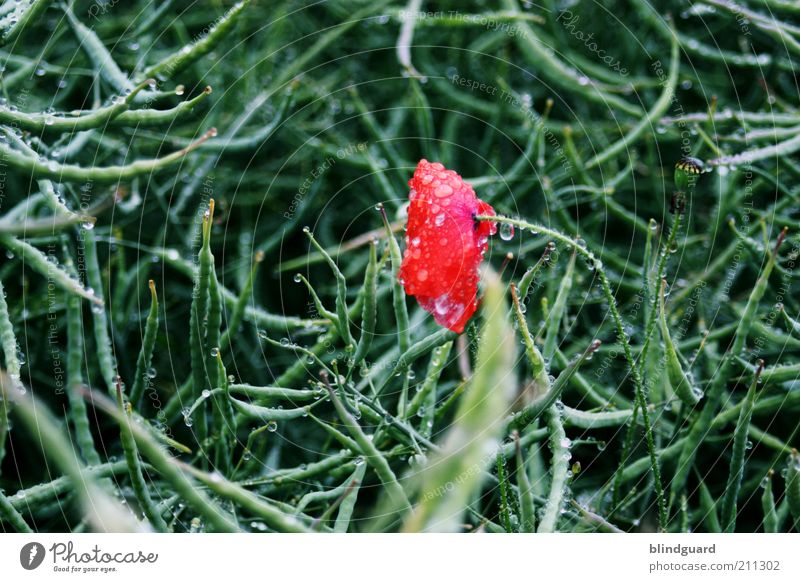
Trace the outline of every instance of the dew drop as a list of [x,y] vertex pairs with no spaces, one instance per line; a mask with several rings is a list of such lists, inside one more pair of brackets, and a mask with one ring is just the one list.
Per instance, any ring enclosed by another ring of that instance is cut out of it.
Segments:
[[435,196],[442,198],[452,195],[453,191],[452,187],[446,184],[442,184],[437,186],[434,192]]
[[509,241],[513,238],[515,233],[513,225],[508,224],[503,222],[500,226],[499,231],[500,237],[502,240]]
[[435,309],[438,314],[442,315],[446,314],[450,306],[450,300],[448,294],[443,294],[435,299],[434,304]]

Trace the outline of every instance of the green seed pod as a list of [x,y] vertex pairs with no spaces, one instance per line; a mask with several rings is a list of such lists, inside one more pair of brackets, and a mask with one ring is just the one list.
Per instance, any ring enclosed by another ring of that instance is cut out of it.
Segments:
[[764,514],[763,526],[765,533],[777,533],[779,522],[772,487],[773,470],[770,470],[762,482],[763,490],[761,501]]
[[369,246],[370,252],[369,262],[366,270],[363,290],[364,296],[362,315],[362,331],[353,360],[353,366],[356,366],[364,360],[372,343],[375,328],[377,312],[377,275],[378,271],[377,252],[377,241],[372,241]]
[[158,308],[158,297],[156,291],[155,282],[151,279],[148,283],[151,296],[151,304],[149,313],[146,320],[145,329],[141,348],[137,359],[136,374],[130,396],[131,405],[135,407],[144,392],[145,386],[145,378],[151,378],[155,376],[155,371],[150,371],[153,353],[155,346],[159,323]]
[[666,369],[668,379],[677,396],[688,406],[693,406],[697,404],[702,396],[700,389],[695,387],[690,375],[685,372],[678,356],[677,350],[671,339],[665,313],[664,289],[667,281],[663,279],[659,296],[659,324],[665,347]]

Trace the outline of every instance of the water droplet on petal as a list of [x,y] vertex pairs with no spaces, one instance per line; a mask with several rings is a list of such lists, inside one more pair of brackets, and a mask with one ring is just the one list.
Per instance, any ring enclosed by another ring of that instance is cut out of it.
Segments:
[[452,195],[453,191],[452,187],[446,184],[442,184],[437,186],[434,192],[436,196],[441,198],[446,197]]

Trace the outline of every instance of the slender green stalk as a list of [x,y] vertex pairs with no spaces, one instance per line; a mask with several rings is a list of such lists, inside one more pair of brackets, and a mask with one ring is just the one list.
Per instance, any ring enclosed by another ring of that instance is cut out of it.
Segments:
[[160,158],[145,160],[139,160],[126,165],[81,167],[76,165],[66,164],[34,158],[10,147],[0,140],[0,154],[8,165],[37,179],[42,178],[54,179],[63,182],[74,182],[115,183],[149,175],[154,172],[163,171],[184,159],[186,155],[194,150],[207,140],[216,135],[216,129],[211,129],[190,145],[177,151]]
[[547,410],[547,424],[550,435],[550,447],[552,452],[550,489],[542,517],[537,530],[538,533],[551,533],[557,531],[558,522],[564,502],[564,493],[569,477],[569,461],[571,457],[569,440],[566,436],[558,407],[554,405]]
[[[109,125],[116,127],[133,127],[137,129],[148,127],[156,127],[171,126],[189,114],[212,93],[212,87],[206,86],[196,96],[181,102],[174,107],[166,109],[128,109],[115,116],[109,121]],[[206,141],[198,147],[203,151],[211,148],[220,147],[219,140]],[[180,147],[190,147],[193,140],[185,140],[175,140],[180,142]]]
[[606,428],[624,425],[631,421],[633,414],[633,410],[619,410],[595,412],[588,412],[564,406],[562,410],[562,414],[564,422],[567,426],[589,430]]
[[275,503],[246,489],[240,485],[227,480],[217,473],[209,474],[184,463],[178,463],[181,469],[195,478],[218,496],[231,501],[240,506],[250,514],[262,520],[275,531],[287,533],[307,533],[311,531],[298,518],[283,511],[277,507]]
[[398,341],[398,345],[401,353],[407,352],[410,348],[410,341],[408,313],[405,296],[405,292],[399,278],[399,273],[402,262],[402,257],[399,246],[393,232],[382,204],[377,207],[381,213],[386,231],[387,242],[389,249],[392,269],[391,273],[392,277],[392,287],[394,312],[397,325]]
[[175,76],[213,50],[228,36],[241,17],[246,7],[250,4],[250,0],[241,0],[227,11],[223,16],[216,20],[214,26],[204,35],[191,44],[184,46],[178,51],[145,70],[143,77],[155,77],[166,80]]
[[496,465],[498,483],[500,492],[500,499],[499,503],[500,519],[504,530],[508,533],[514,533],[515,529],[512,525],[512,512],[509,491],[510,488],[509,477],[506,467],[506,463],[505,459],[502,455],[498,455],[495,461]]
[[[252,404],[232,398],[230,400],[232,405],[238,412],[246,417],[264,422],[288,420],[305,417],[309,412],[312,406],[308,406],[287,409],[281,408],[269,408]],[[201,401],[206,400],[201,394]]]
[[3,20],[8,20],[9,26],[5,27],[0,37],[0,46],[17,43],[23,33],[30,25],[38,20],[43,13],[53,2],[52,0],[22,0],[15,3],[11,13],[5,16]]
[[341,337],[350,349],[355,349],[355,343],[350,331],[349,320],[347,305],[347,286],[346,279],[336,263],[314,237],[308,227],[304,227],[303,231],[309,239],[311,243],[324,258],[328,265],[331,269],[337,281],[337,295],[336,300],[337,328]]
[[[13,382],[18,383],[21,377],[21,366],[17,352],[19,348],[17,340],[10,317],[8,305],[6,299],[6,292],[0,280],[0,344],[3,350],[5,365],[5,370]],[[4,448],[0,446],[0,453]]]
[[115,98],[109,105],[84,113],[75,112],[71,113],[26,113],[0,106],[0,122],[32,132],[40,134],[44,132],[59,133],[85,131],[103,127],[129,109],[135,97],[149,85],[150,81],[145,81],[132,89],[125,97]]
[[[63,495],[74,492],[70,477],[62,476],[49,481],[19,490],[17,494],[8,498],[12,506],[19,511],[26,510],[35,510],[47,505]],[[110,477],[123,476],[127,474],[128,468],[126,461],[117,461],[112,463],[108,463],[82,468],[82,472],[87,473],[90,479],[101,480]]]
[[701,506],[704,512],[703,520],[710,533],[722,533],[722,528],[719,520],[717,503],[706,484],[701,480],[699,487],[700,498]]
[[95,465],[100,463],[100,458],[94,443],[85,402],[82,393],[84,383],[82,370],[84,363],[84,355],[82,309],[80,297],[70,296],[67,299],[67,383],[66,390],[70,405],[70,415],[75,431],[75,438],[82,457],[88,464]]
[[797,450],[793,449],[787,461],[786,475],[785,480],[786,485],[785,494],[788,501],[789,509],[794,520],[795,528],[800,532],[800,456]]
[[724,531],[732,533],[735,528],[737,513],[737,500],[745,468],[745,458],[750,424],[756,399],[756,392],[759,381],[760,372],[763,368],[763,359],[759,364],[759,368],[746,394],[734,432],[734,438],[732,448],[732,456],[728,480],[722,502],[720,514],[721,522]]
[[266,399],[281,399],[289,401],[319,399],[325,392],[320,389],[296,389],[268,386],[254,386],[238,384],[230,384],[228,387],[229,392],[233,394],[241,394],[249,397],[257,401],[262,401]]
[[140,399],[144,392],[145,386],[154,375],[151,370],[152,358],[155,345],[159,322],[158,310],[159,308],[155,283],[152,279],[148,282],[151,298],[151,306],[146,321],[142,344],[137,360],[135,376],[131,391],[129,400],[132,407],[136,408]]
[[546,362],[552,361],[557,346],[558,338],[563,318],[566,313],[567,303],[572,286],[576,256],[576,252],[573,252],[564,275],[561,280],[557,295],[549,314],[547,321],[545,340],[542,351],[542,355]]
[[131,425],[132,419],[128,411],[130,404],[126,405],[123,396],[121,383],[117,382],[117,400],[121,415],[119,419],[120,431],[120,438],[131,481],[131,485],[138,502],[147,519],[157,532],[166,532],[170,530],[153,501],[145,479],[135,440],[132,433]]
[[357,499],[367,466],[364,462],[357,466],[355,471],[349,480],[351,487],[340,503],[339,509],[334,527],[334,532],[339,533],[343,533],[347,532],[350,526]]
[[771,468],[762,482],[763,490],[761,500],[764,516],[763,523],[764,533],[778,533],[779,522],[773,490],[772,481],[774,472]]
[[412,345],[400,355],[383,385],[377,391],[376,396],[379,396],[389,384],[393,375],[405,373],[413,362],[425,355],[429,353],[436,348],[454,340],[458,334],[447,329],[443,328],[420,340]]
[[220,337],[222,320],[222,312],[223,306],[220,294],[220,285],[217,276],[213,257],[212,255],[210,265],[210,271],[208,285],[208,310],[206,326],[205,351],[213,357],[215,353],[219,354]]
[[229,352],[233,350],[232,338],[237,334],[243,321],[247,305],[252,298],[253,287],[259,266],[263,261],[264,256],[263,252],[258,251],[255,255],[252,267],[246,282],[232,309],[231,314],[227,322],[227,326],[219,341],[220,348],[228,350]]
[[108,50],[95,32],[77,19],[73,12],[71,7],[67,6],[64,11],[71,26],[82,48],[94,65],[99,75],[103,78],[117,91],[123,94],[133,88],[133,84],[129,81],[128,76],[123,73]]
[[[202,236],[201,248],[198,254],[199,267],[195,281],[190,317],[190,342],[192,389],[192,394],[195,400],[201,397],[204,390],[209,388],[210,367],[207,362],[212,355],[205,349],[206,333],[206,320],[208,313],[210,277],[213,266],[214,258],[210,248],[210,242],[214,211],[214,200],[210,199],[207,211],[203,215],[201,228]],[[207,420],[205,407],[201,407],[201,417],[196,429],[198,440],[201,444],[205,440],[207,429]]]
[[23,517],[11,503],[1,490],[0,492],[0,521],[3,521],[11,525],[14,530],[19,533],[26,533],[30,534],[34,533]]
[[598,514],[591,511],[573,499],[574,500],[570,500],[570,506],[577,510],[579,514],[583,517],[586,522],[594,526],[595,530],[610,533],[624,533],[624,531],[611,523],[605,518]]
[[522,338],[525,348],[525,352],[531,371],[532,380],[534,385],[534,396],[540,397],[552,392],[551,382],[548,373],[547,365],[543,356],[538,349],[530,332],[517,293],[516,286],[512,283],[510,286],[511,297],[518,330]]
[[326,319],[335,325],[338,330],[339,319],[337,314],[327,309],[314,288],[306,278],[306,277],[299,273],[295,275],[295,280],[303,283],[306,287],[311,297],[318,316]]
[[594,340],[586,350],[571,360],[548,390],[529,403],[520,411],[514,414],[510,419],[513,424],[521,427],[525,427],[545,413],[551,406],[555,405],[559,398],[574,375],[580,367],[586,360],[591,358],[593,354],[601,345],[600,340]]
[[[5,290],[0,279],[0,345],[4,355],[5,368],[13,389],[19,390],[24,388],[21,382],[21,364],[17,353],[18,345],[9,313]],[[6,453],[6,442],[10,427],[9,416],[9,403],[4,399],[0,404],[0,469]]]
[[520,532],[525,533],[532,533],[536,531],[536,515],[533,494],[533,489],[531,485],[522,452],[522,447],[520,441],[519,432],[514,432],[514,439],[516,454],[516,473],[518,485],[520,514]]
[[[114,394],[116,389],[117,368],[109,332],[109,322],[105,309],[93,308],[91,311],[92,315],[94,335],[99,365],[103,379],[110,394]],[[96,237],[92,231],[84,231],[82,235],[86,253],[86,277],[95,297],[104,302],[105,292],[97,251]]]
[[687,406],[695,406],[702,397],[702,391],[694,385],[692,378],[684,369],[679,358],[677,350],[672,340],[666,317],[665,298],[666,279],[662,279],[658,298],[659,310],[658,319],[665,351],[665,366],[667,374],[667,378],[671,385],[673,390]]
[[365,279],[363,288],[364,298],[363,304],[361,334],[354,357],[352,366],[356,367],[363,361],[369,351],[373,340],[377,314],[377,274],[378,268],[376,247],[378,242],[373,242],[369,247],[369,262],[365,274]]
[[46,254],[29,243],[12,236],[0,234],[0,243],[15,255],[19,255],[26,265],[70,294],[78,295],[99,306],[103,306],[103,301],[69,274],[62,266],[58,264],[55,255]]
[[435,403],[435,392],[442,373],[446,366],[453,343],[451,340],[438,347],[433,349],[427,373],[421,387],[411,400],[405,411],[405,418],[408,419],[413,415],[419,413],[424,407],[424,412],[433,412],[427,404],[429,395],[431,394]]

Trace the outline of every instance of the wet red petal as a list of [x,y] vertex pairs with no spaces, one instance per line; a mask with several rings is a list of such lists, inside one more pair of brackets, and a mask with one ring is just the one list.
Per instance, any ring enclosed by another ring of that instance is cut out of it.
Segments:
[[477,198],[473,189],[454,171],[445,169],[441,163],[431,163],[423,159],[419,163],[409,184],[411,188],[405,252],[399,275],[407,294],[415,296],[422,307],[433,315],[437,323],[460,334],[477,308],[478,267],[488,247],[488,237],[497,231],[496,223],[475,221],[474,216],[478,214],[495,215],[491,206]]

